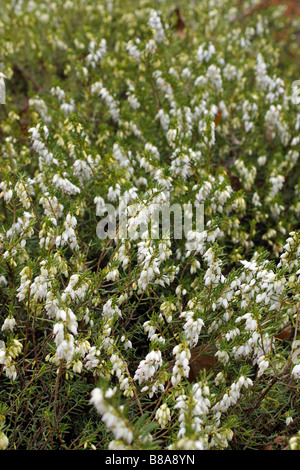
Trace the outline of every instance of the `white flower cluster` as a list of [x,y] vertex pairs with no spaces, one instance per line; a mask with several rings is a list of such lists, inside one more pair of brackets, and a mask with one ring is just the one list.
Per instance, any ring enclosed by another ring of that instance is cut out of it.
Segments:
[[[56,0],[52,2],[13,2],[13,15],[4,13],[1,18],[4,77],[20,80],[19,86],[9,98],[1,121],[0,232],[0,287],[1,319],[0,370],[11,380],[21,380],[19,387],[6,381],[10,417],[12,436],[23,435],[25,446],[59,446],[65,439],[65,423],[81,414],[88,384],[103,380],[103,389],[95,388],[91,400],[114,438],[108,449],[156,449],[187,450],[220,449],[247,445],[260,447],[268,431],[260,424],[270,419],[282,434],[297,432],[293,409],[287,410],[287,393],[295,410],[299,402],[297,389],[300,373],[296,349],[300,296],[300,233],[295,231],[300,214],[299,145],[300,116],[298,99],[294,102],[288,81],[294,70],[286,71],[271,37],[282,26],[275,13],[255,8],[256,1],[205,0],[181,5],[169,14],[167,2],[86,2]],[[98,448],[108,441],[92,416],[82,433],[69,446]],[[39,429],[23,421],[18,408],[24,397],[24,383],[29,409],[36,410],[36,422],[45,422],[46,405],[55,411],[55,423]],[[185,209],[165,224],[164,209],[175,204]],[[2,428],[0,411],[0,448],[8,447],[6,429]],[[27,80],[38,94],[27,99]],[[201,212],[203,225],[193,218]],[[58,373],[54,392],[50,382]],[[116,405],[119,395],[124,401],[124,407]],[[24,32],[31,48],[24,48]],[[234,424],[233,413],[244,426]],[[42,88],[36,77],[42,72]],[[128,421],[124,411],[130,405]],[[184,230],[177,238],[178,225]],[[14,100],[21,105],[9,107]]]
[[208,386],[201,383],[195,383],[192,388],[191,396],[181,395],[176,399],[176,404],[174,408],[179,410],[179,420],[180,428],[178,434],[178,438],[185,437],[187,431],[186,428],[187,424],[191,426],[193,433],[200,433],[202,430],[203,418],[209,411],[211,405],[208,397],[210,393]]
[[204,324],[203,320],[200,318],[195,319],[194,316],[195,316],[194,312],[190,310],[191,311],[185,311],[180,314],[180,317],[184,318],[186,321],[183,327],[185,334],[186,339],[189,341],[190,347],[198,345],[197,344],[199,339],[199,335]]
[[164,404],[160,406],[156,412],[155,417],[161,427],[161,428],[165,428],[170,420],[171,420],[171,414],[170,410],[167,405],[168,404]]
[[155,374],[162,365],[162,360],[161,351],[157,350],[154,350],[147,354],[146,359],[142,360],[137,369],[134,376],[134,380],[139,382],[139,384],[149,380],[152,380]]
[[0,450],[5,450],[8,446],[9,442],[7,436],[2,432],[0,432]]
[[59,203],[57,197],[55,196],[51,197],[49,193],[46,192],[42,198],[40,200],[40,204],[43,206],[45,213],[49,218],[54,225],[57,226],[57,222],[59,218],[63,215],[63,211],[64,209],[63,205]]
[[1,189],[0,198],[2,198],[3,196],[4,201],[9,202],[11,199],[13,195],[12,185],[11,182],[4,182],[4,181],[0,183],[0,191]]
[[74,195],[81,192],[80,188],[79,188],[70,181],[67,177],[68,177],[68,173],[64,172],[63,176],[56,174],[53,177],[53,184],[58,188],[67,193],[67,194]]
[[154,39],[159,43],[164,41],[165,39],[165,34],[164,30],[159,13],[158,11],[152,10],[148,23],[150,28],[152,28],[155,32]]
[[58,167],[59,163],[58,161],[53,155],[53,153],[48,150],[45,143],[41,133],[42,131],[46,140],[47,140],[49,133],[48,128],[45,126],[42,128],[38,125],[29,129],[28,132],[31,136],[32,149],[39,155],[39,165],[42,170],[45,164],[52,164]]
[[126,367],[122,358],[116,354],[113,354],[110,359],[113,367],[112,369],[112,373],[116,375],[118,377],[120,385],[120,390],[122,390],[125,396],[130,396],[132,397],[134,393],[132,389],[130,381],[131,377],[129,379],[126,369]]
[[120,407],[117,409],[112,406],[108,401],[114,394],[116,390],[109,389],[105,392],[98,388],[95,388],[92,392],[91,400],[90,401],[95,407],[97,411],[101,416],[102,421],[104,422],[107,427],[114,435],[116,440],[122,440],[126,443],[131,444],[133,439],[133,433],[124,419],[122,415],[122,408]]
[[172,370],[172,374],[171,381],[173,386],[178,385],[183,377],[188,377],[190,370],[189,362],[191,357],[190,351],[186,345],[182,343],[174,347],[173,351],[173,355],[175,355],[175,364]]
[[213,406],[212,409],[215,412],[221,412],[225,413],[228,409],[230,407],[236,404],[241,396],[241,391],[243,387],[247,389],[253,385],[252,380],[244,376],[240,376],[238,380],[232,383],[229,390],[223,395],[222,399]]
[[7,377],[12,380],[17,380],[17,370],[14,361],[20,354],[23,348],[22,344],[16,339],[14,339],[5,347],[4,343],[0,344],[0,363],[3,367],[3,369]]
[[96,94],[101,97],[101,98],[106,104],[109,110],[111,116],[114,121],[117,122],[119,121],[120,110],[117,102],[114,97],[110,94],[107,88],[103,87],[102,82],[95,82],[91,87],[91,92],[92,94]]
[[95,42],[95,41],[90,42],[89,47],[89,53],[86,58],[87,64],[92,66],[92,68],[95,68],[101,61],[105,55],[107,51],[107,47],[106,40],[102,39],[99,44],[98,46]]
[[29,179],[26,183],[21,181],[17,183],[14,189],[15,189],[16,193],[25,209],[30,209],[31,205],[31,198],[30,196],[34,194],[33,187],[32,189],[31,183],[32,183]]
[[64,230],[61,235],[57,236],[55,242],[57,247],[62,246],[67,243],[69,244],[72,249],[74,249],[78,248],[77,238],[74,230],[77,224],[77,221],[75,217],[70,214],[67,214],[64,224]]

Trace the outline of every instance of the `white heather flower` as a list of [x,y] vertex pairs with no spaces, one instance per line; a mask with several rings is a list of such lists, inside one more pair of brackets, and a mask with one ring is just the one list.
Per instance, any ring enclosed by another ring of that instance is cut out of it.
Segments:
[[206,74],[207,79],[211,82],[214,88],[219,92],[221,92],[223,88],[223,83],[222,79],[221,72],[220,68],[213,64],[211,64],[208,68]]
[[135,44],[133,41],[129,41],[126,45],[126,49],[130,57],[132,57],[138,64],[140,61],[141,53],[138,47],[139,43],[140,45],[140,41],[137,37],[135,40]]
[[0,104],[5,104],[6,102],[6,94],[5,79],[7,78],[5,74],[1,72],[0,73]]
[[163,111],[165,110],[161,109],[160,109],[157,114],[155,118],[160,120],[160,122],[162,129],[166,132],[168,131],[170,122],[170,118],[168,114]]
[[111,269],[107,275],[106,278],[106,280],[111,281],[115,282],[114,281],[119,278],[119,270],[117,269]]
[[293,418],[291,417],[287,417],[286,420],[286,426],[288,426],[293,422]]
[[239,399],[241,395],[241,391],[243,387],[248,389],[248,387],[253,385],[253,383],[250,379],[243,376],[240,376],[238,380],[232,383],[229,389],[227,389],[225,393],[219,402],[218,402],[213,406],[212,410],[216,412],[227,412],[228,408],[236,404]]
[[284,176],[280,175],[278,175],[270,178],[269,179],[269,184],[270,182],[272,186],[270,190],[269,195],[271,198],[275,196],[283,187],[285,179]]
[[6,450],[8,446],[9,442],[7,436],[2,432],[0,432],[0,450]]
[[223,70],[223,74],[226,79],[226,80],[230,81],[234,80],[235,77],[236,79],[237,73],[237,69],[234,65],[230,64],[226,64],[226,65]]
[[112,373],[116,375],[119,379],[121,376],[124,372],[126,370],[122,359],[117,355],[115,354],[113,354],[110,359],[112,366]]
[[148,337],[151,341],[151,339],[154,335],[156,333],[156,329],[155,325],[151,324],[151,322],[149,321],[145,321],[147,322],[144,322],[143,326],[145,333],[148,333]]
[[184,317],[186,321],[183,327],[185,334],[186,339],[190,342],[190,347],[194,346],[198,343],[199,335],[204,324],[203,320],[199,318],[197,319],[194,318],[194,312],[192,311],[186,311],[181,313],[180,317]]
[[58,98],[60,101],[64,101],[65,99],[65,91],[63,90],[58,86],[54,87],[53,86],[50,90],[51,95]]
[[265,356],[261,356],[258,360],[258,364],[257,362],[259,368],[258,372],[257,377],[260,377],[269,366],[269,361],[265,359]]
[[79,360],[78,360],[74,363],[73,368],[73,372],[76,373],[80,374],[82,370],[83,366],[83,363]]
[[67,362],[71,362],[73,358],[75,350],[74,345],[74,337],[71,335],[67,335],[66,338],[59,343],[57,341],[57,348],[56,353],[58,358],[61,359],[66,359]]
[[56,245],[57,247],[65,245],[67,243],[69,243],[71,248],[74,249],[78,247],[77,240],[74,228],[76,227],[77,223],[77,221],[75,217],[70,214],[68,214],[64,223],[65,230],[62,233],[62,234],[56,237]]
[[15,189],[16,193],[25,209],[29,209],[31,206],[31,201],[30,196],[34,194],[29,179],[26,186],[25,182],[21,181],[17,182],[17,183],[14,189]]
[[67,115],[69,115],[75,111],[75,103],[73,99],[71,99],[69,103],[63,103],[60,105],[60,109]]
[[120,111],[119,104],[112,94],[110,94],[108,90],[104,87],[103,86],[102,82],[95,82],[91,87],[91,93],[94,94],[98,94],[105,103],[109,110],[111,117],[115,122],[119,122],[120,116]]
[[90,348],[88,353],[86,356],[84,361],[86,369],[88,370],[92,370],[96,368],[99,364],[99,360],[98,355],[99,357],[100,353],[94,346]]
[[200,45],[197,51],[196,58],[199,62],[204,62],[202,61],[208,62],[216,52],[214,45],[210,42],[208,46],[207,46],[204,44]]
[[131,341],[129,340],[124,343],[124,348],[125,350],[130,349],[132,349],[133,346]]
[[30,287],[31,283],[30,277],[31,275],[30,269],[27,267],[25,267],[20,273],[21,279],[21,283],[18,289],[17,290],[18,294],[17,295],[18,300],[20,301],[25,299],[27,295],[29,287]]
[[167,424],[171,419],[171,414],[170,410],[166,404],[164,404],[160,406],[156,412],[155,417],[155,418],[158,422],[160,424],[161,428],[165,428]]
[[90,156],[87,156],[87,161],[79,159],[76,160],[73,165],[74,170],[74,174],[78,177],[81,183],[90,179],[90,178],[93,173],[94,162]]
[[6,330],[10,330],[12,333],[17,321],[14,318],[10,317],[8,318],[6,318],[1,328],[2,331]]
[[146,44],[145,49],[146,53],[150,55],[154,55],[156,53],[157,49],[156,43],[154,39],[150,39]]
[[108,450],[118,450],[123,451],[121,450],[126,450],[126,446],[123,441],[117,440],[112,440],[108,445]]
[[188,378],[190,370],[189,363],[191,356],[190,350],[182,343],[174,347],[173,351],[173,355],[175,355],[175,364],[173,368],[172,373],[171,381],[173,386],[176,386],[181,380],[183,376]]
[[96,214],[97,216],[101,216],[105,214],[106,210],[106,205],[105,200],[101,197],[99,196],[94,198],[94,202],[96,205]]
[[229,359],[229,354],[224,350],[218,350],[215,354],[215,355],[221,363],[226,364],[228,363]]
[[221,372],[219,372],[216,376],[214,380],[214,381],[217,386],[222,383],[225,383],[226,380],[224,374]]
[[2,190],[0,193],[0,198],[3,197],[4,201],[9,202],[12,198],[13,194],[13,190],[11,189],[12,185],[11,182],[6,183],[4,181],[0,183],[0,190]]
[[44,100],[36,96],[37,97],[30,98],[29,101],[29,106],[33,107],[41,116],[44,122],[48,123],[51,122],[52,119],[51,118],[48,114],[48,108]]
[[161,19],[158,12],[152,9],[151,14],[148,23],[149,26],[155,31],[154,40],[159,43],[164,41],[165,39],[165,34]]
[[116,440],[124,440],[127,444],[131,444],[133,439],[133,432],[128,426],[121,414],[122,410],[120,406],[118,409],[113,407],[108,401],[114,394],[114,392],[112,389],[108,389],[104,394],[102,390],[98,388],[96,388],[92,391],[90,403],[94,405],[97,411],[101,416],[102,420],[110,431],[114,434]]
[[87,64],[92,66],[92,68],[95,68],[101,61],[105,55],[107,51],[107,47],[106,40],[102,39],[99,44],[98,46],[95,42],[96,41],[91,41],[89,45],[89,53],[86,58],[86,60]]
[[294,367],[292,371],[291,374],[295,379],[300,379],[300,364],[299,364],[295,366]]
[[156,371],[161,367],[162,363],[161,351],[157,350],[153,350],[146,356],[145,360],[142,360],[137,369],[134,376],[134,380],[139,382],[139,384],[153,378]]
[[267,161],[267,157],[265,156],[260,156],[257,161],[258,165],[261,166],[265,165],[266,161]]
[[116,201],[119,196],[120,198],[121,190],[120,185],[118,183],[115,185],[115,189],[114,187],[109,187],[107,198],[110,201]]
[[227,341],[229,341],[233,339],[239,335],[240,335],[240,330],[238,328],[234,328],[230,330],[226,333],[225,337]]
[[80,188],[79,188],[72,183],[65,177],[60,176],[59,174],[55,174],[53,177],[52,181],[55,186],[68,194],[73,195],[74,195],[81,192]]
[[53,223],[55,225],[57,225],[57,219],[58,219],[62,216],[63,212],[64,206],[58,202],[56,196],[51,197],[47,191],[40,200],[39,203],[43,206],[45,213],[50,219]]
[[113,305],[113,303],[112,299],[110,299],[104,304],[103,309],[103,317],[107,319],[111,319],[115,316],[120,316],[121,318],[122,314],[121,311],[117,305]]
[[129,92],[127,92],[127,98],[129,105],[130,103],[131,108],[135,110],[139,109],[141,105],[140,104],[137,98],[133,93]]
[[0,276],[0,285],[5,287],[7,285],[7,281],[5,277],[5,276]]
[[210,394],[209,387],[201,382],[194,384],[192,388],[190,396],[185,395],[181,395],[176,398],[176,404],[174,408],[179,410],[179,419],[180,429],[178,433],[178,438],[186,436],[186,431],[187,425],[195,432],[200,432],[202,429],[202,417],[208,413],[211,405],[209,398],[208,398]]
[[204,450],[208,447],[207,446],[204,440],[205,439],[199,439],[195,440],[187,437],[184,437],[175,442],[176,443],[171,445],[166,449],[169,450],[174,450],[178,449],[179,450]]

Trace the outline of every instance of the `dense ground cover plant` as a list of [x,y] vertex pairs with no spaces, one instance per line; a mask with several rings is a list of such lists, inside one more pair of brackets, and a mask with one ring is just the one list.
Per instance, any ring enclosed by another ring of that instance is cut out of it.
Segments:
[[[1,372],[0,447],[15,449],[260,449],[266,446],[299,448],[299,390],[300,368],[298,339],[300,298],[300,172],[299,149],[300,107],[292,95],[291,81],[299,79],[296,68],[284,69],[280,49],[290,51],[284,32],[287,26],[281,10],[255,8],[256,1],[208,0],[193,2],[146,1],[19,1],[1,3],[0,41],[3,54],[0,71],[6,76],[6,105],[1,105],[0,214],[0,360]],[[166,203],[204,205],[205,223],[203,231],[191,230],[180,240],[171,231],[156,239],[138,228],[141,222],[148,224],[153,210]],[[131,238],[100,239],[96,232],[99,221],[105,216],[105,203],[127,212]]]

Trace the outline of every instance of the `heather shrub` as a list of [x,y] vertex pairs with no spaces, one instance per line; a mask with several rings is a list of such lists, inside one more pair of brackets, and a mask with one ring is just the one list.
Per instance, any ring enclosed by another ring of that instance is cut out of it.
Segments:
[[[1,330],[0,357],[0,449],[168,449],[177,450],[299,448],[299,411],[300,205],[300,165],[299,156],[300,102],[293,82],[298,79],[293,35],[298,23],[286,20],[280,8],[259,9],[256,1],[206,0],[199,2],[86,0],[48,1],[3,1],[0,7],[1,87],[6,86],[5,102],[0,108],[0,326]],[[160,218],[152,232],[153,214],[161,212],[166,205],[192,209],[179,214],[177,222],[192,221],[181,237],[177,237],[173,220],[165,232]],[[200,228],[190,214],[202,211],[204,226]]]

